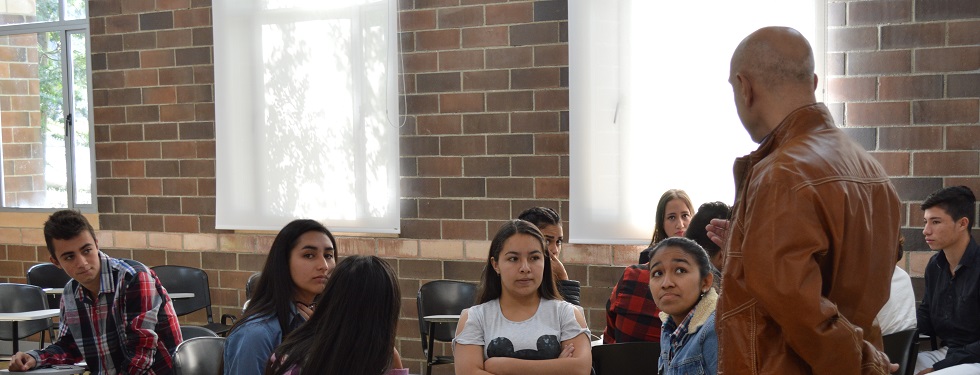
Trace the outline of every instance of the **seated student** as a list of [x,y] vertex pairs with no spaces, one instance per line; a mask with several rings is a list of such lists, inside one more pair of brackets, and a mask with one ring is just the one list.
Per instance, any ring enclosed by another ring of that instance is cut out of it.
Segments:
[[18,352],[11,358],[9,371],[26,371],[38,366],[69,364],[85,361],[91,374],[168,374],[173,372],[172,356],[182,337],[170,298],[155,274],[144,266],[134,266],[101,253],[93,228],[82,214],[73,210],[62,210],[51,215],[44,225],[43,231],[51,262],[66,272],[72,279],[65,285],[60,314],[60,339],[40,351]]
[[477,299],[478,304],[462,312],[453,344],[456,374],[462,375],[485,374],[552,374],[585,375],[591,372],[591,348],[588,331],[583,313],[573,305],[560,299],[554,281],[550,263],[551,259],[546,253],[543,236],[533,224],[522,220],[513,220],[503,225],[492,240]]
[[915,373],[922,374],[933,372],[937,374],[980,374],[980,291],[980,248],[970,233],[976,213],[976,196],[966,185],[944,188],[928,196],[921,206],[924,211],[924,227],[923,232],[927,245],[934,250],[939,250],[929,261],[925,270],[925,292],[917,313],[918,331],[941,339],[943,347],[938,350],[918,353]]
[[308,321],[290,334],[276,350],[266,369],[266,374],[281,375],[297,375],[307,369],[310,374],[343,375],[408,375],[408,370],[402,367],[401,360],[394,348],[401,298],[397,277],[389,264],[376,256],[364,256],[355,255],[346,258],[338,264],[320,298],[320,304]]
[[519,215],[518,219],[530,222],[539,228],[545,239],[548,252],[547,254],[551,259],[551,269],[554,274],[559,292],[564,299],[566,301],[576,305],[580,305],[581,286],[579,282],[575,280],[570,280],[566,270],[559,258],[564,240],[563,235],[563,229],[561,225],[561,219],[557,212],[552,209],[545,207],[533,207],[526,210]]
[[242,317],[231,329],[227,338],[224,354],[224,375],[261,375],[273,351],[287,335],[308,319],[313,314],[315,297],[323,292],[324,286],[336,263],[336,241],[330,231],[317,221],[303,219],[290,222],[278,233],[272,244],[251,300]]
[[638,264],[646,265],[649,260],[649,254],[654,246],[662,240],[671,237],[683,237],[688,228],[694,211],[693,205],[689,196],[684,190],[676,189],[671,189],[663,193],[658,203],[655,220],[655,228],[649,247],[641,252],[639,257]]
[[[891,288],[889,298],[876,316],[876,320],[881,328],[883,336],[905,330],[916,328],[916,315],[915,298],[914,293],[909,275],[901,268],[896,265],[891,282]],[[900,234],[897,250],[897,254],[896,263],[902,259],[904,239]]]
[[649,289],[653,295],[657,305],[662,310],[660,316],[664,323],[660,342],[661,352],[658,362],[658,373],[662,375],[701,374],[717,374],[718,354],[718,339],[715,329],[715,310],[718,298],[716,290],[712,287],[714,275],[707,253],[695,242],[686,238],[669,238],[657,244],[651,253]]

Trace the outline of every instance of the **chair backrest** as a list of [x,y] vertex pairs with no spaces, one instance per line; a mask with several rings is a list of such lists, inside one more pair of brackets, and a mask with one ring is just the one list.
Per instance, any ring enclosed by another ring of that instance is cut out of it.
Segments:
[[[63,270],[52,263],[42,263],[33,266],[28,269],[26,276],[27,284],[37,286],[43,288],[64,288],[72,278]],[[61,294],[48,294],[47,299],[49,308],[60,308]]]
[[913,350],[917,337],[917,329],[911,329],[897,332],[883,336],[884,351],[888,356],[891,363],[896,363],[900,365],[899,370],[894,373],[902,375],[910,373],[915,364],[916,357]]
[[179,317],[201,309],[206,309],[208,324],[213,322],[212,316],[209,283],[207,273],[201,269],[190,267],[171,265],[160,265],[152,268],[168,293],[195,293],[193,298],[172,299],[175,312]]
[[245,292],[246,300],[252,299],[253,293],[260,277],[261,277],[261,272],[254,272],[248,279],[245,288]]
[[[42,310],[48,309],[47,300],[45,293],[40,287],[32,285],[8,283],[0,283],[0,312],[9,313]],[[48,328],[50,324],[50,319],[40,319],[18,323],[18,337],[13,338],[12,326],[10,322],[4,322],[0,323],[0,340],[10,341],[16,339],[21,339],[42,331]]]
[[[477,286],[471,283],[447,280],[437,280],[425,284],[420,287],[417,297],[417,303],[420,331],[422,336],[423,348],[428,344],[427,329],[422,317],[432,315],[458,315],[465,309],[475,305]],[[455,337],[455,324],[439,324],[434,328],[433,335],[434,340],[449,342]]]
[[623,374],[656,373],[655,369],[660,353],[660,344],[656,342],[628,342],[615,344],[597,345],[592,347],[593,369],[597,375],[614,375]]
[[192,338],[203,337],[219,337],[219,335],[213,331],[207,328],[198,326],[181,326],[180,328],[183,340],[188,340]]
[[174,371],[176,375],[217,375],[222,374],[223,366],[223,354],[225,342],[225,338],[219,337],[198,337],[183,341],[177,346],[174,356]]

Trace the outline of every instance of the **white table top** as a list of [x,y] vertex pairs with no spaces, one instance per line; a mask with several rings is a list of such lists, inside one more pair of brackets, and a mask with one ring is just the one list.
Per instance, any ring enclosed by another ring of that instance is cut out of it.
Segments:
[[456,322],[460,319],[460,315],[430,315],[425,317],[424,315],[423,320],[427,322],[438,323],[452,322]]
[[171,299],[187,299],[195,297],[195,293],[168,293]]
[[25,312],[9,313],[0,313],[0,321],[25,321],[49,318],[58,316],[61,310],[57,309],[47,309],[45,310],[29,311]]
[[64,292],[64,288],[43,288],[44,292],[48,294],[63,294]]
[[[17,372],[17,374],[49,374],[64,375],[81,374],[85,372],[85,367],[81,366],[67,365],[58,365],[47,368],[35,369],[25,372]],[[11,372],[6,369],[2,369],[0,373],[6,374]]]

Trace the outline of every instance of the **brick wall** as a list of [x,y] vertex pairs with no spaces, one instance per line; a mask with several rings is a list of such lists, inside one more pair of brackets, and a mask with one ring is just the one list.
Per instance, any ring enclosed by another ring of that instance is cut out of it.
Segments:
[[[0,139],[2,143],[4,200],[9,205],[19,207],[36,207],[44,205],[46,186],[44,173],[45,161],[39,94],[39,66],[38,39],[36,34],[0,35],[0,112]],[[24,18],[6,11],[3,16],[15,18]]]
[[[568,217],[567,19],[565,1],[401,0],[399,16],[405,70],[403,78],[405,124],[401,138],[402,235],[398,238],[343,237],[338,240],[341,254],[377,254],[392,262],[400,277],[404,304],[397,345],[413,372],[420,372],[421,354],[414,298],[419,285],[433,279],[477,280],[492,235],[498,225],[531,205],[549,205]],[[98,193],[101,227],[99,242],[112,256],[131,257],[150,265],[177,264],[201,267],[209,272],[216,313],[239,313],[246,276],[260,267],[273,235],[224,233],[214,230],[214,140],[210,3],[206,0],[91,0]],[[980,12],[975,1],[828,1],[831,27],[828,54],[830,105],[841,124],[881,160],[899,188],[905,209],[903,228],[912,250],[903,264],[918,276],[929,254],[921,240],[919,203],[926,194],[944,185],[967,184],[980,193],[980,114],[980,51]],[[600,332],[604,325],[604,304],[624,265],[635,262],[638,246],[566,245],[562,256],[572,278],[583,282],[583,300],[591,328]],[[22,282],[27,267],[47,258],[39,229],[14,227],[0,229],[0,280]],[[436,373],[452,373],[452,366],[438,366]]]

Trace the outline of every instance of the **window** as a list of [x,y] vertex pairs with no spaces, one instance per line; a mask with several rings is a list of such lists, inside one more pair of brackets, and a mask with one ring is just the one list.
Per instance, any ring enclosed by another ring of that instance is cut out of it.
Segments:
[[294,218],[313,218],[340,232],[399,233],[398,186],[398,143],[397,56],[394,0],[217,0],[213,1],[215,48],[216,134],[217,158],[217,229],[277,230]]
[[2,207],[8,209],[35,209],[74,208],[94,212],[94,163],[89,115],[91,111],[89,57],[89,27],[85,0],[8,1],[0,11],[0,122],[2,146],[0,153],[2,157]]
[[731,54],[742,38],[762,26],[785,25],[796,28],[808,38],[813,48],[822,92],[825,1],[754,0],[712,3],[617,0],[570,0],[569,4],[570,106],[570,242],[597,244],[647,244],[652,236],[657,202],[663,192],[674,187],[686,190],[695,202],[694,208],[707,201],[734,202],[733,160],[757,148],[744,130],[736,114],[728,79]]

